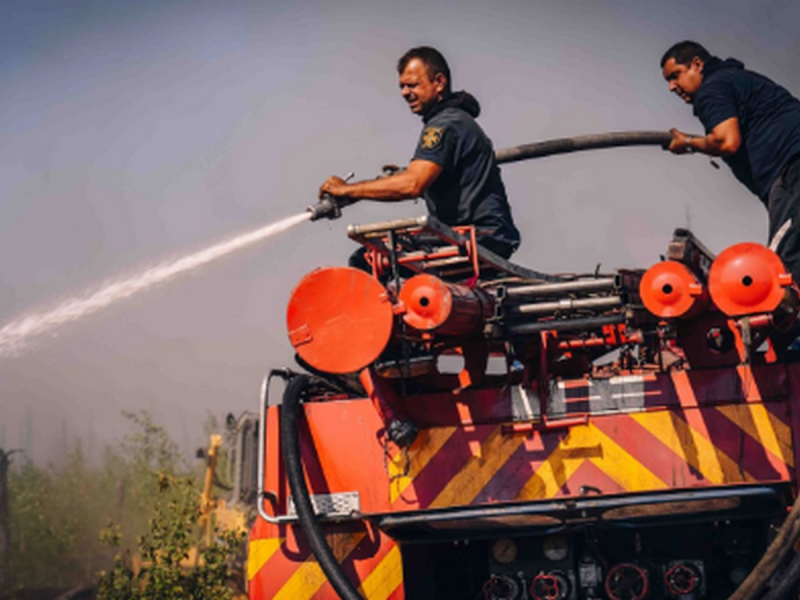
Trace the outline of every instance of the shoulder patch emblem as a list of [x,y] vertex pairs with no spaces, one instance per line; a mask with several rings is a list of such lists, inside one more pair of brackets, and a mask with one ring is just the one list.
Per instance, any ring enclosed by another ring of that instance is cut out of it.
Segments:
[[438,147],[441,143],[443,130],[437,127],[426,127],[422,133],[420,143],[421,147],[427,150],[432,150]]

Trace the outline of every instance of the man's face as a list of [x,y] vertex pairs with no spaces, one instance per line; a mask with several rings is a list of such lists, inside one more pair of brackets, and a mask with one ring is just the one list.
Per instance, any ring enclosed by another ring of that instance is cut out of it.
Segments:
[[399,86],[403,97],[414,114],[423,115],[440,99],[445,87],[445,77],[440,73],[434,76],[433,80],[429,77],[427,68],[421,60],[415,58],[409,61],[404,70],[399,76]]
[[670,58],[665,64],[662,70],[663,77],[668,83],[670,91],[678,95],[687,103],[692,103],[695,95],[703,81],[703,69],[704,63],[700,58],[694,57],[689,65],[678,64],[674,58]]

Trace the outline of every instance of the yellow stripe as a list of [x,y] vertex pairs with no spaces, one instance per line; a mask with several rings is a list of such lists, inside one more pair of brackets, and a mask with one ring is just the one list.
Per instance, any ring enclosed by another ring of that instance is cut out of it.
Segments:
[[405,476],[401,475],[405,468],[406,457],[404,452],[399,452],[389,464],[389,475],[396,478],[391,481],[390,488],[390,502],[394,503],[411,484],[413,480],[439,451],[456,430],[456,427],[441,427],[443,428],[422,429],[414,443],[409,450],[408,458],[410,462],[409,471]]
[[584,458],[574,459],[569,459],[569,451],[559,444],[521,489],[515,499],[520,500],[533,500],[553,497],[584,461]]
[[743,467],[729,457],[706,438],[692,428],[676,414],[668,411],[631,414],[631,417],[644,427],[653,435],[694,468],[706,479],[713,484],[721,484],[756,480]]
[[736,404],[716,407],[718,411],[738,426],[776,457],[780,459],[791,467],[794,466],[792,447],[791,428],[769,412],[763,404]]
[[249,544],[247,565],[248,573],[248,580],[252,580],[263,566],[275,553],[283,542],[283,538],[269,538],[263,539],[251,540]]
[[395,589],[402,583],[403,579],[401,555],[398,546],[395,545],[383,559],[366,578],[359,589],[362,596],[369,600],[386,600]]
[[[327,581],[326,577],[313,555],[300,565],[272,599],[274,600],[310,600]],[[359,534],[348,534],[346,539],[342,540],[332,548],[337,559],[341,563],[366,535],[359,532]]]
[[759,387],[751,366],[747,365],[739,365],[736,369],[741,381],[743,396],[744,399],[755,400],[761,401],[763,398]]
[[482,445],[480,456],[473,456],[466,464],[464,468],[452,478],[430,505],[430,508],[469,504],[495,475],[513,453],[524,442],[524,435],[511,435],[503,433],[501,425],[493,431]]
[[662,480],[604,433],[595,427],[590,425],[593,434],[603,450],[600,457],[592,457],[588,459],[625,490],[629,492],[669,488],[668,484]]
[[660,479],[604,433],[590,424],[572,428],[568,436],[562,440],[558,446],[525,484],[516,496],[517,500],[552,498],[574,474],[587,459],[611,478],[626,491],[635,491],[668,488],[667,484]]

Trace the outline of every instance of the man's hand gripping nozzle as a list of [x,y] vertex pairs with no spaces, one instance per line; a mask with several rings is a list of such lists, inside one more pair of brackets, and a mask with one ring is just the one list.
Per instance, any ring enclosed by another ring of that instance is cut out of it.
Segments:
[[[352,204],[355,200],[339,197],[335,197],[329,194],[324,194],[321,200],[315,204],[308,207],[307,211],[311,213],[311,221],[315,221],[322,218],[326,218],[331,220],[340,218],[342,213],[341,209],[345,206]],[[350,172],[343,180],[348,181],[353,178],[354,173]]]

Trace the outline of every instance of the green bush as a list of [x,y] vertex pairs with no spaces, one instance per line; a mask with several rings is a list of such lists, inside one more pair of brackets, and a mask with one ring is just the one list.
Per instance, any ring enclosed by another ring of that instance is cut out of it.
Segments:
[[[130,550],[116,556],[114,569],[101,575],[97,600],[173,600],[190,598],[196,600],[231,600],[234,591],[230,586],[233,575],[228,561],[243,541],[243,535],[227,531],[210,545],[201,549],[196,564],[188,564],[191,548],[196,547],[198,536],[196,523],[199,516],[194,480],[161,473],[157,485],[162,498],[156,505],[147,535],[139,537],[138,548],[142,564],[141,569],[134,569]],[[103,539],[112,546],[118,545],[120,539],[118,530],[112,527],[104,532]]]
[[[229,598],[217,585],[227,578],[227,556],[241,543],[241,536],[221,536],[221,542],[203,550],[202,568],[193,573],[181,571],[178,564],[200,537],[196,527],[202,465],[188,466],[164,428],[154,422],[146,412],[124,414],[135,429],[118,447],[106,449],[100,466],[93,466],[85,457],[79,444],[68,450],[64,466],[59,469],[37,467],[16,453],[8,473],[9,531],[6,573],[0,595],[16,590],[51,587],[66,588],[98,581],[98,571],[105,570],[100,586],[108,598]],[[134,576],[130,560],[138,554],[148,566]],[[113,586],[126,586],[136,595],[123,595]]]
[[110,560],[110,553],[97,542],[97,532],[102,527],[104,516],[111,514],[115,483],[105,473],[90,469],[79,447],[75,447],[67,454],[65,466],[59,472],[51,468],[42,469],[23,459],[18,469],[12,469],[8,479],[10,540],[7,572],[10,579],[6,582],[8,589],[50,587],[68,587],[94,580],[96,571]]

